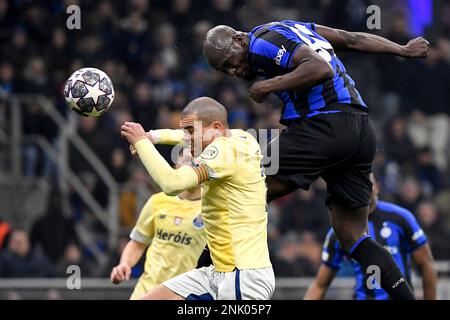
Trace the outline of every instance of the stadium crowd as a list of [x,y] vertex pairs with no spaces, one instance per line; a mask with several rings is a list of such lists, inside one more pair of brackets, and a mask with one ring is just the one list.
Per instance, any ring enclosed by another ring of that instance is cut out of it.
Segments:
[[[34,222],[31,230],[21,230],[20,226],[10,226],[0,218],[0,277],[32,277],[65,276],[65,266],[72,264],[82,265],[84,275],[107,276],[115,263],[143,203],[153,193],[158,192],[139,161],[131,158],[127,144],[119,135],[120,123],[133,119],[147,128],[177,128],[180,111],[190,100],[202,96],[211,96],[228,107],[230,127],[235,128],[283,128],[278,122],[280,104],[275,98],[258,105],[250,99],[245,82],[226,77],[210,69],[201,52],[202,39],[211,26],[227,24],[246,31],[257,25],[273,20],[292,19],[312,21],[333,27],[366,31],[366,9],[369,4],[379,4],[382,9],[382,28],[376,32],[403,44],[414,36],[424,35],[432,44],[427,60],[412,61],[386,56],[340,55],[371,111],[371,116],[377,128],[378,148],[375,170],[381,186],[381,199],[394,202],[410,210],[418,219],[428,237],[436,260],[450,260],[450,107],[450,1],[441,1],[441,8],[433,18],[433,23],[413,34],[406,0],[389,1],[343,0],[302,1],[280,0],[208,0],[52,1],[0,0],[0,98],[0,127],[8,131],[6,96],[17,94],[42,94],[48,97],[63,116],[69,114],[62,93],[65,81],[73,71],[86,66],[96,67],[106,72],[113,81],[116,94],[112,109],[99,119],[77,117],[79,135],[105,164],[121,187],[119,203],[122,235],[117,248],[105,248],[106,231],[95,219],[75,192],[71,196],[71,217],[63,216],[59,198],[53,194],[46,214]],[[269,243],[276,276],[314,276],[320,263],[322,242],[329,227],[327,210],[324,204],[326,190],[323,181],[318,181],[307,191],[299,190],[269,205]],[[59,136],[58,129],[36,104],[28,104],[24,110],[23,127],[24,135],[39,134],[55,145]],[[23,170],[25,177],[44,177],[55,181],[58,174],[56,168],[34,144],[23,146],[24,161]],[[75,148],[70,149],[70,165],[103,206],[107,203],[108,193],[89,164]],[[97,239],[99,250],[107,251],[111,260],[103,270],[95,268],[89,248],[84,247],[75,231],[80,224],[85,225]],[[66,6],[74,3],[81,5],[81,30],[66,30]],[[167,156],[171,150],[162,148]]]

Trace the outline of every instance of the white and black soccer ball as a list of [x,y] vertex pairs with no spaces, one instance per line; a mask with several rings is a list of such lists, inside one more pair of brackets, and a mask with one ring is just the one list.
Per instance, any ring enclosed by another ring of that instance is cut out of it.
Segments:
[[100,116],[106,112],[112,104],[114,97],[114,90],[113,85],[106,73],[96,68],[89,67],[80,69],[74,72],[66,82],[64,89],[64,96],[68,106],[72,110],[83,116],[90,117],[96,117]]

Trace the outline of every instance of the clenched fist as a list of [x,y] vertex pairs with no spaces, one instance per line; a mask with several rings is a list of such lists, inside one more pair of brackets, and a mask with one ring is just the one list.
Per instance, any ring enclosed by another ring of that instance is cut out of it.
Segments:
[[419,37],[409,41],[404,47],[405,51],[404,57],[409,58],[425,58],[427,57],[427,53],[429,49],[429,42],[425,39],[423,37]]

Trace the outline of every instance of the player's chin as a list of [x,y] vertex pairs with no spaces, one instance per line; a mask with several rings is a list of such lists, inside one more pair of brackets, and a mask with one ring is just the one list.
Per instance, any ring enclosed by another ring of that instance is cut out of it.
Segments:
[[254,74],[250,72],[246,72],[246,74],[245,72],[241,78],[247,81],[253,81],[257,79],[256,74]]

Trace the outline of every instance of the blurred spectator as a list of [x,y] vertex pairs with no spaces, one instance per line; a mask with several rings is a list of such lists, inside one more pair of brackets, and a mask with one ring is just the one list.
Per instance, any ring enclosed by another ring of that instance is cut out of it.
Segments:
[[318,242],[313,234],[307,232],[302,234],[298,234],[294,232],[289,232],[280,239],[280,244],[272,256],[272,260],[275,274],[278,277],[287,277],[314,276],[320,264],[321,248],[321,244]]
[[430,246],[432,250],[435,260],[441,260],[450,259],[450,252],[449,248],[448,243],[450,243],[450,235],[449,230],[445,229],[445,225],[442,221],[441,216],[436,207],[431,201],[426,201],[419,204],[417,211],[417,217],[421,226],[422,226],[425,233],[429,239]]
[[269,0],[246,0],[244,5],[239,12],[239,16],[243,31],[250,31],[258,25],[266,23],[275,20],[273,15],[273,11]]
[[37,253],[31,249],[28,235],[25,231],[17,229],[12,232],[7,250],[2,250],[0,257],[0,277],[12,278],[23,277],[21,278],[38,277],[52,277],[54,274],[54,269],[46,257]]
[[395,161],[400,165],[411,164],[411,161],[415,158],[416,150],[410,138],[407,134],[406,125],[405,119],[400,117],[396,117],[389,123],[385,138],[386,143],[385,148],[385,152],[387,157]]
[[413,178],[408,178],[400,185],[400,192],[398,196],[397,202],[400,206],[405,208],[414,213],[416,210],[418,205],[422,199],[422,192],[420,184]]
[[168,23],[164,23],[159,26],[156,31],[155,36],[155,41],[158,50],[155,54],[154,58],[162,62],[168,70],[172,74],[177,72],[180,66],[180,59],[179,54],[175,46],[176,35],[176,31],[172,25]]
[[64,216],[61,204],[61,199],[55,187],[49,194],[47,213],[35,221],[31,229],[30,236],[31,243],[34,250],[41,249],[44,254],[49,258],[52,263],[57,263],[61,258],[69,245],[79,243],[79,241],[75,231],[74,220],[71,218],[67,218]]
[[425,147],[419,151],[417,156],[416,171],[416,175],[420,184],[421,184],[424,195],[430,197],[435,194],[439,193],[442,187],[441,173],[437,167],[433,163],[433,158],[432,153],[430,149]]
[[65,248],[64,253],[59,262],[57,267],[58,271],[58,277],[67,277],[67,268],[72,265],[78,266],[80,269],[82,277],[88,277],[92,274],[90,271],[92,267],[86,262],[79,247],[76,244],[72,243]]
[[326,233],[328,221],[328,214],[327,209],[325,206],[325,197],[327,196],[318,192],[313,188],[308,191],[299,189],[294,192],[292,198],[285,203],[282,208],[281,220],[279,225],[281,233],[286,233],[290,231],[302,232],[305,231],[315,232],[319,237],[324,237]]
[[9,62],[5,61],[0,64],[0,92],[9,93],[15,92],[14,91],[15,87],[14,78],[14,71],[13,67]]

